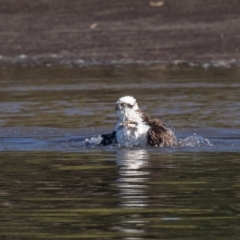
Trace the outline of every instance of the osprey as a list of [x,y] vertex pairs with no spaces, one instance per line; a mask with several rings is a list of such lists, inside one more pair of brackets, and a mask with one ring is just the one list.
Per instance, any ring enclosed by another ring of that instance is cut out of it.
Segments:
[[125,96],[118,99],[115,109],[118,117],[118,121],[115,128],[113,132],[109,134],[105,134],[101,135],[102,139],[100,144],[105,146],[116,143],[126,147],[139,146],[143,147],[146,146],[172,146],[176,144],[176,139],[174,133],[168,128],[158,119],[152,119],[148,116],[139,108],[135,98],[129,96]]

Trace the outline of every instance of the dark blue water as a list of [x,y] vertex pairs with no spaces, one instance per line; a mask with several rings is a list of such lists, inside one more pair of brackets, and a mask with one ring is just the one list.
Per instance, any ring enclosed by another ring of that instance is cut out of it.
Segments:
[[[0,138],[0,151],[49,151],[72,152],[78,152],[87,151],[91,149],[113,149],[117,150],[122,148],[122,147],[115,145],[105,147],[97,145],[101,140],[101,134],[110,132],[112,129],[101,128],[93,130],[86,131],[86,129],[66,129],[31,127],[28,128],[24,127],[20,128],[12,127],[5,127],[0,130],[1,137]],[[210,128],[202,128],[194,129],[190,128],[188,129],[174,129],[178,141],[178,145],[173,147],[155,148],[155,151],[166,152],[212,152],[239,152],[240,146],[240,129]],[[150,150],[151,146],[144,149]]]

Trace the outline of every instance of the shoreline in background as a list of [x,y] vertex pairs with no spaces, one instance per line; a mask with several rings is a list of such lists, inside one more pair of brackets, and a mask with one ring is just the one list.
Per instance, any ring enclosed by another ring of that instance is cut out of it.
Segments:
[[35,65],[58,65],[81,66],[104,65],[133,64],[150,64],[177,65],[186,64],[190,66],[219,66],[228,67],[240,65],[240,1],[210,0],[206,3],[200,0],[185,0],[181,1],[173,0],[158,1],[140,0],[133,1],[91,0],[86,1],[70,0],[35,1],[27,0],[1,0],[0,19],[0,64]]

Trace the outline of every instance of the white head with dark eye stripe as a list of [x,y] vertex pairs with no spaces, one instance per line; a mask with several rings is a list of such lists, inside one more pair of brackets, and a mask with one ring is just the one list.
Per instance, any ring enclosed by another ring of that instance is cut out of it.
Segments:
[[139,109],[140,110],[137,104],[136,99],[130,96],[126,96],[119,98],[117,102],[116,103],[116,112],[118,116],[120,121],[137,120],[135,121],[140,120],[141,116],[139,113]]

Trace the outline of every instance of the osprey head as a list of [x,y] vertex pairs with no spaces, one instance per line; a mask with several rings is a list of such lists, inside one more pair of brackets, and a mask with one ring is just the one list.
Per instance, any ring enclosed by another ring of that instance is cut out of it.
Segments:
[[136,99],[130,96],[125,96],[120,98],[119,98],[117,102],[116,103],[116,112],[120,120],[127,120],[132,119],[133,121],[136,117],[137,114],[139,117],[138,109],[139,111],[139,108],[137,104]]

